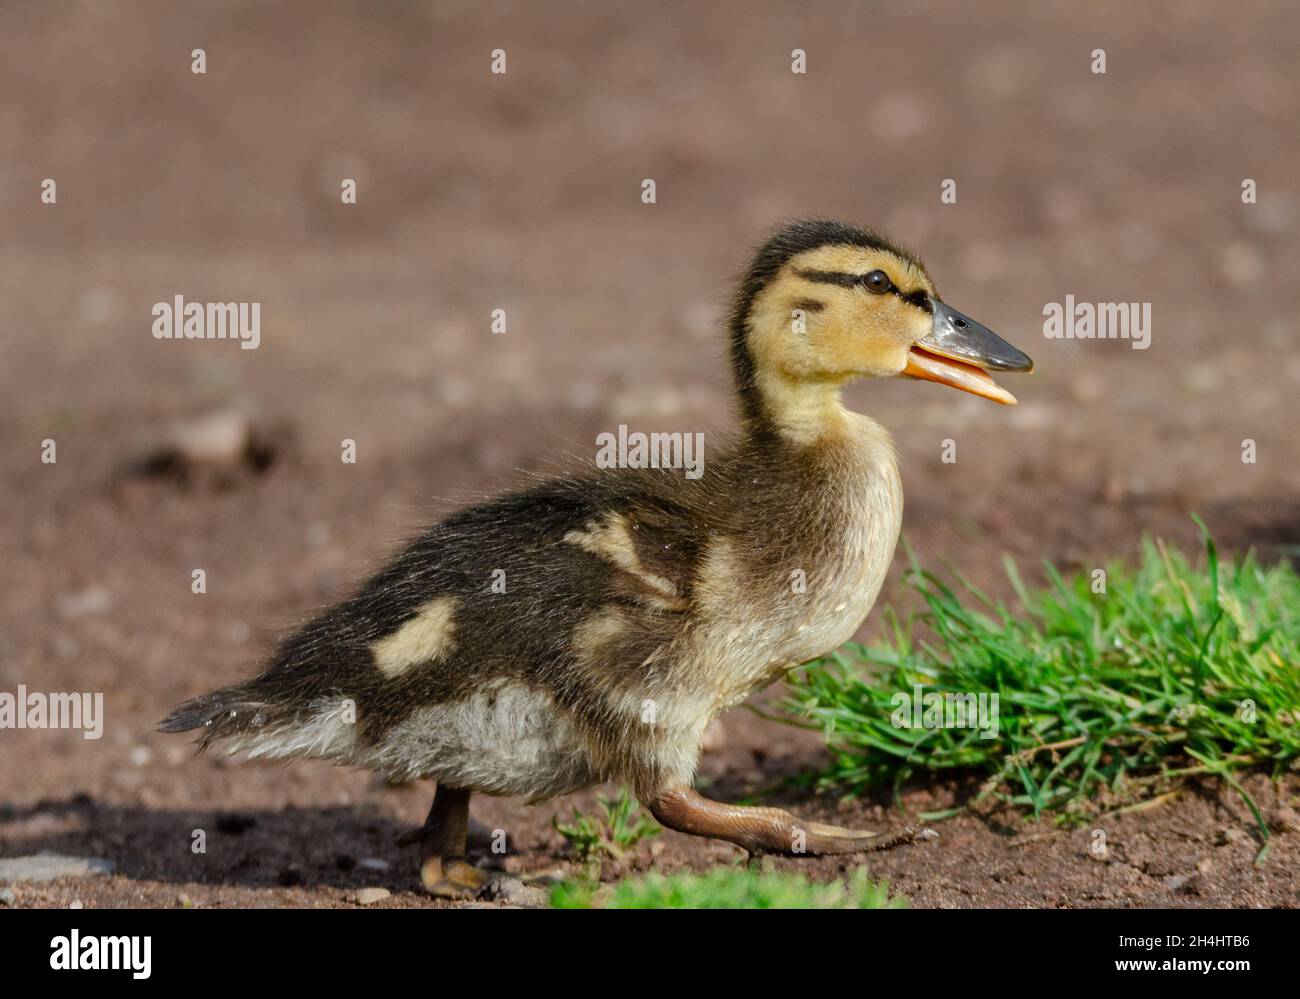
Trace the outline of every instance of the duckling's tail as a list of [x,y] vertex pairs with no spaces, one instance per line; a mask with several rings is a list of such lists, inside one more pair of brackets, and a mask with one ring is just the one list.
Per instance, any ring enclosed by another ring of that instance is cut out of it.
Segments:
[[200,696],[178,706],[159,726],[160,731],[171,733],[201,730],[197,740],[201,751],[215,743],[221,743],[221,754],[228,756],[244,753],[251,759],[317,758],[344,762],[353,759],[355,747],[354,704],[347,698],[315,699],[300,702],[285,697],[283,692],[268,689],[256,679]]
[[176,733],[198,729],[203,729],[198,741],[204,749],[212,742],[234,736],[264,724],[270,706],[245,685],[235,685],[199,696],[176,707],[159,725],[159,732]]

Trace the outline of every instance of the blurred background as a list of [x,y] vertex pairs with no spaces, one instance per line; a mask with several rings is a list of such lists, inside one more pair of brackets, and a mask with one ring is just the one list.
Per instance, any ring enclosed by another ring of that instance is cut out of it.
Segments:
[[[182,807],[224,795],[255,803],[357,799],[365,778],[333,771],[196,769],[183,742],[151,732],[172,703],[251,671],[276,637],[314,608],[339,598],[400,539],[446,510],[571,453],[590,459],[601,430],[707,431],[728,425],[732,398],[720,324],[734,277],[765,232],[781,219],[818,213],[876,226],[922,255],[945,298],[1031,354],[1038,372],[1005,381],[1021,400],[1013,410],[933,385],[902,381],[854,386],[848,398],[894,431],[903,459],[907,536],[924,561],[943,559],[997,590],[1002,554],[1084,568],[1132,553],[1144,531],[1194,546],[1196,510],[1224,546],[1292,558],[1300,542],[1297,180],[1300,8],[1285,2],[1208,3],[814,3],[176,2],[0,2],[0,315],[1,689],[106,690],[110,723],[100,744],[66,732],[33,734],[19,757],[12,734],[1,735],[0,798],[24,803],[77,790],[137,808]],[[262,302],[261,347],[153,339],[151,306],[180,294],[188,300]],[[1151,302],[1153,345],[1044,339],[1042,307],[1070,294],[1080,301]],[[340,204],[342,179],[357,180],[357,205]],[[506,309],[508,332],[492,335],[491,310]],[[507,73],[489,72],[491,50],[506,50]],[[357,441],[357,464],[340,462],[342,439]],[[42,440],[57,441],[57,464],[40,462]],[[657,204],[641,203],[642,179],[656,180]],[[40,202],[43,179],[57,181],[57,204]],[[806,50],[807,74],[790,72],[794,48]],[[1241,203],[1244,179],[1257,182],[1258,204]],[[193,569],[206,570],[207,593],[191,593]],[[206,74],[191,73],[193,49],[205,49]],[[957,441],[957,463],[941,462],[943,440]],[[956,180],[957,203],[939,201],[946,178]],[[1093,49],[1105,49],[1106,74],[1092,73]],[[1244,439],[1256,441],[1257,463],[1242,464]]]

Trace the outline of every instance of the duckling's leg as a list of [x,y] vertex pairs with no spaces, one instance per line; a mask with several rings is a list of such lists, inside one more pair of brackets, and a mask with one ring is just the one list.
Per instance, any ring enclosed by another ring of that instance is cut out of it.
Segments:
[[468,829],[470,791],[449,787],[439,784],[432,807],[422,829],[398,838],[399,845],[420,844],[421,883],[432,894],[439,897],[462,898],[475,896],[488,879],[488,875],[466,861],[466,844]]
[[801,820],[778,808],[729,805],[712,801],[687,788],[674,788],[659,793],[643,803],[662,825],[681,832],[729,841],[754,854],[772,853],[796,856],[856,853],[881,850],[935,836],[931,830],[909,826],[895,833],[884,835]]

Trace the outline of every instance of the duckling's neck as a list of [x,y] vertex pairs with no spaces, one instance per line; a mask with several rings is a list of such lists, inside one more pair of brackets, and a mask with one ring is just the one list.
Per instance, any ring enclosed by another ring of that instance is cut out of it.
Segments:
[[773,436],[787,446],[803,448],[852,436],[861,418],[844,407],[840,396],[845,379],[796,380],[778,371],[764,371],[756,374],[745,403],[745,420],[751,436]]

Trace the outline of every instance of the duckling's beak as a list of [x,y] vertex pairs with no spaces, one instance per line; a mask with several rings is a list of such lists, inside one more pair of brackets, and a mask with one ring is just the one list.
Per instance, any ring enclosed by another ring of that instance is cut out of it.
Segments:
[[910,350],[903,376],[938,382],[1008,405],[1016,404],[1016,398],[994,382],[987,371],[1029,372],[1033,370],[1033,362],[1029,357],[982,325],[936,299],[932,299],[934,318],[931,332],[917,341]]

